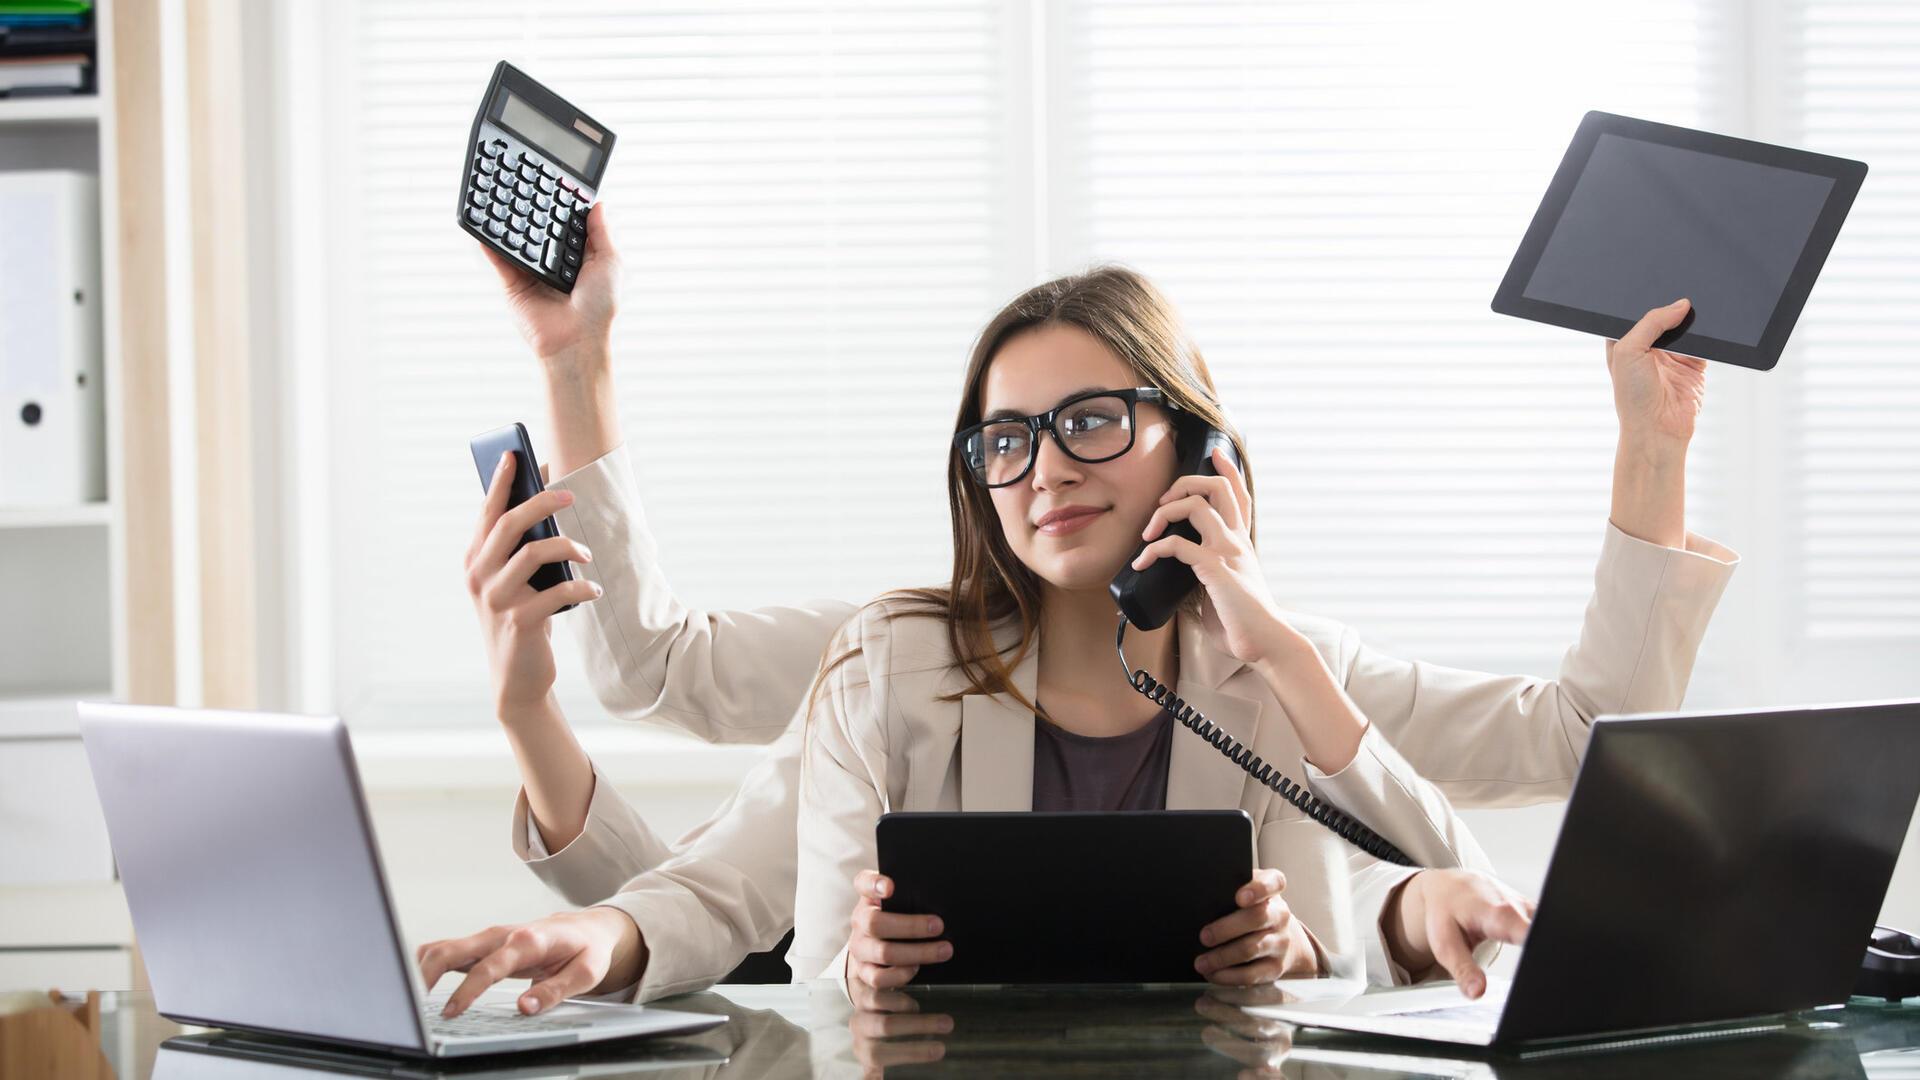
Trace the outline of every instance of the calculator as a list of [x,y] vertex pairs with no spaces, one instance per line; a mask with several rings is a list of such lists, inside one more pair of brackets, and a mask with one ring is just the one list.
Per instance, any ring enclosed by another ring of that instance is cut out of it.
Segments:
[[615,140],[614,133],[509,63],[498,62],[473,124],[458,208],[459,224],[478,240],[513,260],[553,288],[570,293],[586,255],[586,220]]

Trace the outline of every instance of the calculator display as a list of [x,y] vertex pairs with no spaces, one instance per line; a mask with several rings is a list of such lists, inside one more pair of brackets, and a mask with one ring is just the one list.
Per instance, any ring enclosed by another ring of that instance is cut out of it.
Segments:
[[521,97],[502,89],[499,121],[578,174],[589,174],[595,146],[589,141],[535,109]]

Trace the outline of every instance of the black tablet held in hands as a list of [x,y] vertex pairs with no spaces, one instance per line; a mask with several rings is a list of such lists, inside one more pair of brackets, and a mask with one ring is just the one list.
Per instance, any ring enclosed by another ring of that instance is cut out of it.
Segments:
[[1595,111],[1582,121],[1491,303],[1495,312],[1619,339],[1648,311],[1685,297],[1693,303],[1686,320],[1655,343],[1666,350],[1761,370],[1774,368],[1868,170],[1861,162]]
[[888,912],[938,915],[954,951],[951,960],[921,967],[914,984],[1169,982],[1204,982],[1192,963],[1205,950],[1198,935],[1205,925],[1235,910],[1234,894],[1253,877],[1253,823],[1243,810],[1187,810],[1101,813],[1001,812],[886,813],[877,824],[878,870],[892,879],[896,891],[882,903]]
[[[491,487],[496,467],[504,454],[510,451],[515,454],[515,469],[508,497],[507,510],[517,507],[542,491],[544,487],[528,434],[522,424],[517,423],[475,436],[469,443],[483,489]],[[566,560],[539,565],[529,580],[529,584],[542,591],[572,579],[570,565]],[[528,543],[561,535],[553,517],[549,516],[533,524],[516,542],[515,552]],[[569,604],[557,611],[569,610],[576,605]]]

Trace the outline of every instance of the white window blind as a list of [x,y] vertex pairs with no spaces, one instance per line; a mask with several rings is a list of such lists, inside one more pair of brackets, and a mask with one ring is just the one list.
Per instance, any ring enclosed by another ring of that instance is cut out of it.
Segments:
[[1897,0],[1840,2],[1789,4],[1783,37],[1787,51],[1782,73],[1788,99],[1799,104],[1784,120],[1788,138],[1810,149],[1863,159],[1871,169],[1799,331],[1800,361],[1785,370],[1799,393],[1793,457],[1802,463],[1792,526],[1805,581],[1800,617],[1810,638],[1852,651],[1868,646],[1871,655],[1895,656],[1872,647],[1905,643],[1908,664],[1920,647],[1920,6]]
[[[1711,124],[1729,61],[1710,6],[1666,0],[1593,9],[1551,5],[1116,3],[1076,3],[1059,32],[1065,98],[1054,168],[1065,179],[1065,247],[1091,258],[1126,261],[1156,278],[1182,308],[1255,459],[1263,556],[1282,603],[1347,620],[1377,643],[1437,662],[1550,671],[1577,631],[1607,515],[1616,424],[1600,341],[1490,313],[1489,300],[1582,113],[1593,107],[1691,126]],[[1688,505],[1690,527],[1714,532],[1713,484],[1696,484]],[[1711,476],[1715,437],[1709,430],[1695,444],[1690,471]]]
[[[560,19],[542,5],[467,3],[365,4],[346,43],[358,99],[350,104],[362,225],[344,252],[354,267],[348,305],[366,320],[333,413],[369,458],[340,504],[339,706],[348,716],[411,723],[450,718],[487,722],[487,673],[460,566],[478,507],[478,483],[465,443],[474,432],[520,419],[547,446],[537,370],[507,319],[494,275],[452,219],[467,133],[493,63],[503,56],[588,110],[619,135],[603,191],[627,269],[614,345],[622,419],[669,574],[688,602],[710,607],[750,606],[822,596],[865,597],[888,587],[935,582],[947,573],[943,434],[970,339],[1015,281],[1002,267],[1007,190],[1000,9],[991,4],[704,4],[666,10],[619,3],[571,3]],[[555,633],[565,685],[582,695],[569,632]]]
[[[628,269],[614,348],[622,417],[667,572],[689,604],[735,608],[938,581],[949,566],[943,468],[960,375],[974,334],[1008,297],[1045,276],[1112,259],[1145,270],[1181,307],[1249,441],[1260,478],[1262,551],[1282,603],[1339,617],[1401,654],[1492,669],[1550,671],[1576,632],[1606,518],[1616,424],[1599,341],[1490,313],[1487,303],[1581,114],[1598,108],[1867,158],[1874,169],[1781,367],[1768,376],[1712,367],[1704,427],[1691,456],[1688,524],[1750,556],[1734,584],[1770,597],[1769,634],[1721,617],[1702,664],[1725,660],[1721,696],[1746,700],[1809,641],[1832,641],[1870,667],[1920,639],[1920,444],[1906,420],[1920,400],[1913,282],[1920,271],[1920,20],[1906,4],[1635,0],[1596,11],[1541,4],[1072,2],[571,4],[564,20],[502,1],[363,3],[337,9],[328,189],[352,223],[332,235],[335,487],[320,518],[334,522],[336,707],[361,722],[487,722],[487,674],[459,570],[479,498],[466,438],[518,418],[547,446],[537,372],[506,317],[492,273],[451,219],[465,139],[491,64],[504,56],[583,105],[620,134],[604,193]],[[565,630],[556,633],[565,695],[592,717]]]

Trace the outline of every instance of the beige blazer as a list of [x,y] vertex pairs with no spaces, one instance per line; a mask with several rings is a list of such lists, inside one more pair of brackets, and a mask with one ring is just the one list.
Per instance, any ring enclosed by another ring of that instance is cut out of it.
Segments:
[[[510,833],[516,851],[557,893],[576,905],[607,900],[633,916],[656,949],[637,994],[643,1000],[709,985],[749,952],[771,946],[792,924],[801,739],[789,727],[832,634],[856,609],[839,600],[738,612],[703,612],[682,605],[661,570],[625,446],[550,484],[576,492],[576,502],[557,515],[563,532],[589,546],[596,558],[583,572],[606,590],[602,598],[563,617],[573,625],[596,695],[614,717],[663,722],[715,742],[774,742],[769,754],[714,817],[672,845],[656,836],[604,778],[597,783],[584,834],[558,853],[543,850],[521,796]],[[1469,858],[1466,834],[1392,833],[1394,799],[1403,810],[1420,800],[1382,787],[1394,773],[1392,750],[1460,807],[1520,805],[1565,797],[1595,715],[1679,708],[1706,625],[1739,560],[1728,548],[1689,532],[1684,550],[1644,543],[1607,525],[1579,638],[1564,656],[1557,678],[1485,674],[1394,658],[1366,646],[1354,630],[1322,616],[1290,613],[1289,619],[1312,641],[1376,731],[1360,763],[1331,778],[1303,765],[1298,776],[1318,793],[1389,835],[1418,859]]]

